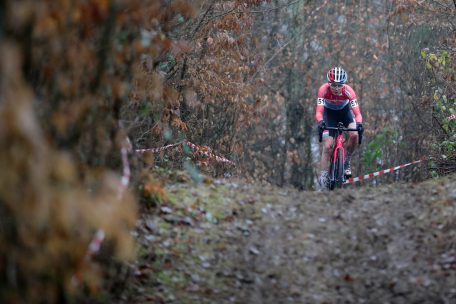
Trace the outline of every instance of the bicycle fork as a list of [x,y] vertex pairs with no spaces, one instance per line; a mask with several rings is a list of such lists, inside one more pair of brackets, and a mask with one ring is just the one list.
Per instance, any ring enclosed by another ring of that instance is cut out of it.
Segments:
[[339,162],[342,162],[342,172],[339,172],[339,175],[342,180],[341,183],[345,183],[345,176],[344,171],[345,157],[344,144],[343,146],[344,139],[343,135],[339,134],[336,138],[335,149],[334,147],[332,158],[332,169],[330,173],[331,174],[330,178],[331,182],[335,184],[337,181],[336,171],[337,173],[339,168],[338,169],[337,163],[338,165],[339,152],[340,151],[341,156],[339,160]]

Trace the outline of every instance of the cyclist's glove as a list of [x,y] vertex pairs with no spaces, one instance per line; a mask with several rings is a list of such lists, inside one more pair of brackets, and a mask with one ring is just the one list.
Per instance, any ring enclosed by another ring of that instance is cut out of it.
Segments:
[[326,124],[324,120],[321,120],[318,124],[319,132],[323,132],[326,127]]
[[361,134],[364,132],[363,124],[361,123],[357,123],[357,127],[356,127],[358,132]]

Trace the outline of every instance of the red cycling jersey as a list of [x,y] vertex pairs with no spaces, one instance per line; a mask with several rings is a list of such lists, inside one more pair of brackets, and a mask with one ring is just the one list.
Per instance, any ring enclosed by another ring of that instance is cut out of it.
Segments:
[[325,108],[333,110],[340,110],[349,104],[352,111],[355,117],[355,121],[358,123],[362,123],[362,117],[358,103],[357,104],[356,94],[352,88],[348,85],[344,84],[341,91],[341,95],[335,95],[332,91],[330,87],[329,83],[325,83],[319,88],[317,98],[317,104],[315,116],[317,122],[323,120],[323,114]]

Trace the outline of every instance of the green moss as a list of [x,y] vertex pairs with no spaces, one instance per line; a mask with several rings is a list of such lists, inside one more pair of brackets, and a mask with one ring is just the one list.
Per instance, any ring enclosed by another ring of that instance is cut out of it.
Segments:
[[155,273],[155,279],[161,284],[167,287],[171,287],[175,288],[183,285],[186,283],[186,279],[184,274],[173,270],[166,270]]

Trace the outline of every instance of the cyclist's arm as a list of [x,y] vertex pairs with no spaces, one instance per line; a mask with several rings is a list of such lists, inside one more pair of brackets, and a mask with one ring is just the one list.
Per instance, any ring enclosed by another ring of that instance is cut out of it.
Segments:
[[356,99],[351,101],[350,100],[350,105],[354,115],[355,115],[355,121],[358,123],[362,123],[362,117],[359,105],[358,104]]
[[315,115],[316,122],[321,122],[319,121],[323,120],[324,106],[324,99],[322,98],[317,98],[317,103]]
[[362,117],[359,105],[357,101],[357,97],[355,92],[354,91],[349,85],[345,85],[344,87],[346,96],[349,98],[350,102],[350,106],[355,116],[355,121],[358,123],[362,123]]
[[325,101],[324,97],[329,85],[327,84],[322,84],[318,90],[317,95],[317,103],[316,107],[315,118],[317,123],[323,120],[324,111]]

